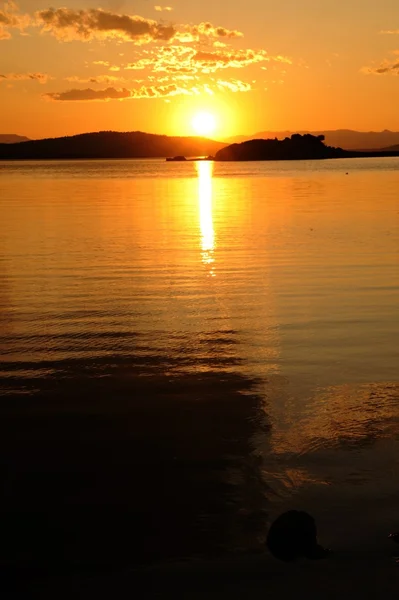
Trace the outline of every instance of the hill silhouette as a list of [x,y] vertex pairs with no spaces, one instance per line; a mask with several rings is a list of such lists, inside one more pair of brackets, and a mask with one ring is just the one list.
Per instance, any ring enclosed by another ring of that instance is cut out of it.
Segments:
[[0,144],[0,159],[95,159],[118,158],[148,158],[165,157],[177,155],[194,156],[212,155],[226,144],[204,138],[194,137],[174,137],[137,132],[124,132],[103,131],[94,133],[87,133],[74,136],[28,141],[15,144]]
[[324,143],[324,135],[315,136],[308,134],[294,134],[290,137],[283,140],[273,139],[263,139],[251,140],[237,144],[233,144],[225,147],[218,151],[215,156],[215,160],[220,161],[250,161],[273,160],[309,160],[320,159],[374,157],[393,156],[398,156],[399,152],[391,151],[350,151],[328,146]]
[[335,147],[340,147],[347,150],[366,150],[389,149],[388,147],[394,145],[399,145],[399,132],[395,132],[387,130],[376,132],[365,132],[343,129],[337,130],[327,130],[315,131],[299,130],[295,132],[291,131],[265,131],[247,136],[236,136],[227,140],[230,144],[237,143],[254,139],[272,139],[276,138],[280,140],[290,137],[295,133],[303,134],[310,134],[314,136],[324,135],[326,144]]
[[0,134],[0,144],[9,144],[22,142],[27,141],[29,141],[29,138],[24,136],[20,136],[15,134]]
[[288,160],[337,158],[345,156],[345,151],[340,148],[332,148],[324,144],[324,136],[318,136],[294,134],[289,138],[285,138],[284,140],[268,139],[249,140],[240,144],[233,144],[218,151],[215,156],[215,160],[225,161],[238,160]]

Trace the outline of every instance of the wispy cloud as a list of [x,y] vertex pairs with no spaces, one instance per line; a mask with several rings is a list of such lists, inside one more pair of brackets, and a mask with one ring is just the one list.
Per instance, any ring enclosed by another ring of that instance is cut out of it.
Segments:
[[223,48],[227,46],[227,44],[226,43],[219,40],[214,40],[213,42],[213,46],[216,48]]
[[160,12],[164,12],[162,11],[169,12],[173,10],[173,8],[169,6],[163,6],[158,5],[154,6],[155,11]]
[[125,88],[117,89],[110,87],[103,90],[95,90],[90,88],[84,89],[73,89],[62,92],[44,94],[43,98],[56,101],[105,101],[113,99],[123,99],[130,98],[133,93]]
[[[199,42],[204,39],[215,39],[214,46],[217,39],[230,40],[243,37],[243,33],[237,30],[231,30],[221,26],[215,26],[208,22],[203,22],[198,25],[180,25],[173,39],[182,43],[186,43]],[[220,47],[224,44],[220,43]]]
[[389,35],[399,35],[399,29],[395,29],[397,30],[384,30],[380,31],[380,34]]
[[36,81],[44,85],[51,78],[48,74],[37,72],[34,73],[14,73],[0,74],[0,82],[6,80],[20,81],[29,80]]
[[102,84],[111,84],[121,80],[121,78],[113,76],[105,75],[99,75],[99,76],[84,78],[78,76],[74,76],[66,77],[65,80],[70,82],[79,83]]
[[29,26],[30,20],[29,15],[21,14],[18,11],[18,5],[12,0],[4,1],[2,7],[0,10],[0,40],[9,39],[11,36],[9,29],[18,29],[21,31]]
[[219,89],[224,90],[226,89],[234,93],[239,92],[246,92],[251,91],[252,88],[250,83],[248,83],[238,80],[232,80],[227,81],[217,80],[217,85]]
[[243,33],[239,31],[235,30],[230,30],[226,28],[219,26],[215,27],[209,22],[203,22],[196,26],[192,27],[192,33],[197,34],[204,35],[208,37],[221,38],[226,38],[230,39],[235,38],[242,37]]
[[367,75],[371,74],[374,75],[379,75],[392,74],[399,75],[399,61],[390,61],[386,60],[377,66],[362,67],[361,72]]
[[167,73],[210,74],[222,69],[232,69],[243,68],[260,63],[274,61],[288,63],[292,62],[288,58],[279,56],[275,57],[270,55],[264,50],[254,50],[250,49],[236,50],[229,48],[222,48],[206,50],[197,50],[192,47],[177,45],[159,47],[156,51],[148,51],[145,56],[132,63],[128,63],[124,68],[130,70],[138,70],[149,69],[150,72],[157,73]]
[[175,84],[171,84],[164,86],[154,86],[146,87],[144,86],[139,89],[134,91],[133,96],[135,98],[153,98],[180,95],[190,95],[190,90],[179,86]]
[[213,72],[219,69],[230,68],[242,68],[252,64],[269,60],[267,52],[260,50],[261,51],[246,50],[230,51],[232,50],[207,51],[199,50],[192,56],[192,62],[197,68],[203,72]]
[[149,98],[155,98],[171,96],[182,94],[190,95],[192,92],[175,84],[171,84],[166,86],[150,86],[129,90],[125,88],[117,89],[112,87],[102,90],[95,90],[90,88],[86,89],[73,89],[62,92],[44,94],[43,98],[54,101],[102,101],[130,99]]

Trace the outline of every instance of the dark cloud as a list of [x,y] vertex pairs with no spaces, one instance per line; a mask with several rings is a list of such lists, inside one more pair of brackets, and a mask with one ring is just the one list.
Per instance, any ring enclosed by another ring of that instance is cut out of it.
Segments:
[[399,75],[399,62],[394,62],[392,63],[386,62],[377,67],[366,67],[362,69],[362,72],[366,74],[373,74],[377,75],[390,74],[394,74]]
[[[203,22],[198,25],[182,25],[178,26],[161,23],[135,15],[120,14],[109,10],[95,9],[86,9],[77,10],[65,8],[51,8],[36,12],[36,24],[41,27],[44,32],[50,33],[59,39],[66,40],[79,40],[86,41],[96,38],[100,39],[117,38],[126,41],[132,41],[137,44],[142,44],[154,41],[167,41],[178,40],[184,42],[198,41],[201,37],[231,39],[241,37],[242,33],[236,30],[230,30],[221,26],[216,27],[208,22]],[[168,6],[156,6],[155,9],[159,11],[168,11],[173,10]]]
[[43,94],[44,99],[56,101],[101,101],[130,99],[149,98],[155,98],[185,94],[190,95],[190,90],[180,87],[174,84],[163,86],[143,86],[140,88],[129,90],[125,88],[117,89],[110,87],[103,90],[95,90],[90,88],[86,89],[73,89],[62,92]]
[[[213,94],[215,90],[220,90],[234,92],[246,92],[251,90],[251,85],[238,80],[234,80],[226,81],[220,80],[210,85],[206,83],[201,84],[194,82],[192,77],[173,77],[170,79],[175,80],[179,79],[179,84],[175,83],[170,83],[166,85],[158,85],[142,86],[138,88],[130,89],[123,88],[117,89],[112,87],[102,90],[95,90],[91,88],[85,89],[72,89],[62,92],[51,93],[43,94],[43,98],[54,101],[99,101],[144,99],[165,98],[180,95],[197,95],[205,93],[209,94]],[[83,81],[76,77],[69,77],[68,81]],[[168,77],[161,78],[164,82],[168,81]],[[100,83],[93,78],[92,83]]]
[[243,36],[242,32],[235,30],[230,30],[220,26],[215,27],[209,22],[203,22],[198,25],[192,28],[192,32],[201,34],[209,37],[234,38],[242,37]]
[[36,81],[44,85],[51,77],[44,73],[36,72],[34,73],[14,73],[0,74],[0,81],[5,80],[11,80],[15,81],[30,80]]
[[50,33],[59,39],[68,40],[81,40],[85,41],[95,38],[103,39],[110,38],[117,38],[141,44],[159,40],[166,41],[172,40],[176,32],[175,26],[160,24],[155,21],[137,16],[122,15],[100,9],[78,10],[63,8],[56,9],[51,8],[36,13],[37,23],[43,27],[43,31]]
[[60,101],[93,101],[97,100],[104,101],[114,99],[124,99],[132,97],[132,92],[124,88],[118,89],[120,90],[110,87],[103,90],[94,90],[90,88],[86,89],[73,89],[57,93],[48,93],[43,95],[43,97],[49,100]]

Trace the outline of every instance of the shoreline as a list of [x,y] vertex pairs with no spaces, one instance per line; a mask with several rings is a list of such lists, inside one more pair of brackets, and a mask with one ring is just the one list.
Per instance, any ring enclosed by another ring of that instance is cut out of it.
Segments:
[[348,155],[327,157],[299,158],[289,158],[245,159],[232,159],[232,160],[212,158],[189,158],[177,161],[173,160],[168,160],[168,157],[162,156],[147,156],[137,157],[115,156],[106,157],[90,156],[44,157],[26,157],[22,158],[10,157],[0,157],[0,162],[18,162],[22,163],[27,162],[76,161],[109,161],[113,160],[117,161],[126,160],[138,161],[143,160],[151,160],[175,163],[196,162],[200,161],[203,162],[234,163],[251,162],[291,162],[312,161],[317,162],[331,160],[338,160],[370,158],[395,158],[399,157],[399,152],[389,153],[391,152],[367,152],[369,153],[347,151]]

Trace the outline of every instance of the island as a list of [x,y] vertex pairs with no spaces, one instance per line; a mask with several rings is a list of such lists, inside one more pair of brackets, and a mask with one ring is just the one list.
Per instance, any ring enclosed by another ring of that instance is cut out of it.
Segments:
[[208,161],[214,161],[215,157],[211,155],[205,157],[187,158],[184,156],[182,156],[178,155],[180,156],[171,157],[167,157],[166,160],[168,162],[189,162]]
[[350,151],[325,145],[325,139],[324,135],[298,134],[294,134],[282,140],[274,139],[256,139],[232,144],[225,147],[216,152],[215,161],[256,161],[297,160],[310,160],[344,158],[399,156],[399,152],[391,151]]
[[184,157],[186,156],[178,155],[177,156],[171,157],[167,157],[166,160],[168,162],[184,162],[188,160]]

